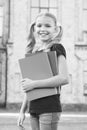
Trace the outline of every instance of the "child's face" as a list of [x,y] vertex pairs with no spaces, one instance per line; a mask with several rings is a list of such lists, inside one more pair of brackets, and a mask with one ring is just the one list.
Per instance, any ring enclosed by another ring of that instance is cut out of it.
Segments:
[[45,16],[41,16],[36,19],[35,32],[39,39],[44,42],[48,41],[53,35],[54,32],[55,34],[56,30],[56,26],[54,21],[51,17]]

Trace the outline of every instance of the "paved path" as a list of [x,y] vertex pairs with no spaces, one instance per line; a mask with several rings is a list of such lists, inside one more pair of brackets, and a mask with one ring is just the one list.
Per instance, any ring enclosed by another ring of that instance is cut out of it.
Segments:
[[[59,125],[58,130],[87,130],[87,115],[86,113],[82,114],[68,114],[70,113],[66,114],[62,113],[61,118],[59,122]],[[0,130],[21,130],[21,129],[17,127],[17,123],[18,113],[0,113]],[[26,114],[26,119],[24,123],[25,130],[31,130],[29,122],[29,115]]]

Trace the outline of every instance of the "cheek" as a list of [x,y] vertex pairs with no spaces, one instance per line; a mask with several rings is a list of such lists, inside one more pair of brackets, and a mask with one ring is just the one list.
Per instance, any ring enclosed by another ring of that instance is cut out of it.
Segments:
[[56,33],[58,30],[58,28],[56,26],[54,30]]
[[52,34],[58,32],[55,30],[51,30],[50,33]]
[[36,27],[34,27],[34,32],[37,32],[38,30],[38,28]]
[[38,30],[35,30],[34,33],[34,37],[37,38],[38,36]]
[[37,34],[39,31],[38,27],[35,31]]

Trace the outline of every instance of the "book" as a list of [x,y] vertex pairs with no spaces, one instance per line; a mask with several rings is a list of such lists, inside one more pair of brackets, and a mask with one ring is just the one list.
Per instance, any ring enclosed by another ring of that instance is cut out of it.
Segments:
[[[58,64],[57,62],[56,51],[51,51],[47,52],[44,53],[47,53],[50,65],[52,72],[53,75],[59,74],[58,73],[57,63]],[[28,56],[33,55],[35,54],[26,54],[26,57],[30,57]]]
[[22,75],[23,78],[28,78],[34,80],[46,79],[52,77],[53,75],[49,61],[48,56],[46,52],[42,52],[40,53],[34,54],[22,59],[19,59],[19,63]]
[[58,74],[58,63],[57,58],[56,51],[52,51],[47,53],[48,55],[49,62],[51,67],[52,72],[54,76]]
[[57,94],[57,89],[55,88],[37,88],[32,90],[31,90],[26,93],[27,95],[27,97],[28,101],[32,101],[33,100],[38,99],[49,96]]
[[[23,78],[28,78],[34,80],[46,79],[51,77],[57,74],[57,63],[56,52],[54,51],[50,52],[42,52],[28,56],[22,59],[19,59],[19,62],[22,75]],[[27,97],[29,101],[36,99],[37,99],[48,96],[57,94],[57,89],[55,88],[37,88],[32,90],[31,90],[27,92]]]

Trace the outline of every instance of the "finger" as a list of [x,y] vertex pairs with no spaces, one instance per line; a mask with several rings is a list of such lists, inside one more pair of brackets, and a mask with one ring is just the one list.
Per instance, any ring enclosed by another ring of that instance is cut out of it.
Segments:
[[22,89],[25,90],[27,89],[26,86],[22,85]]
[[20,82],[19,85],[20,87],[24,85],[24,82]]
[[28,78],[25,78],[21,80],[23,82],[29,80]]
[[18,118],[17,125],[20,126],[20,120]]
[[20,121],[18,126],[23,126],[23,121]]
[[23,124],[24,123],[20,122],[19,126],[22,126]]
[[26,79],[23,79],[19,82],[21,83],[26,81]]
[[29,91],[29,88],[22,88],[23,92],[25,93]]
[[22,119],[19,118],[17,123],[19,127],[20,126],[24,124],[23,123]]
[[27,89],[23,89],[23,92],[29,91]]

